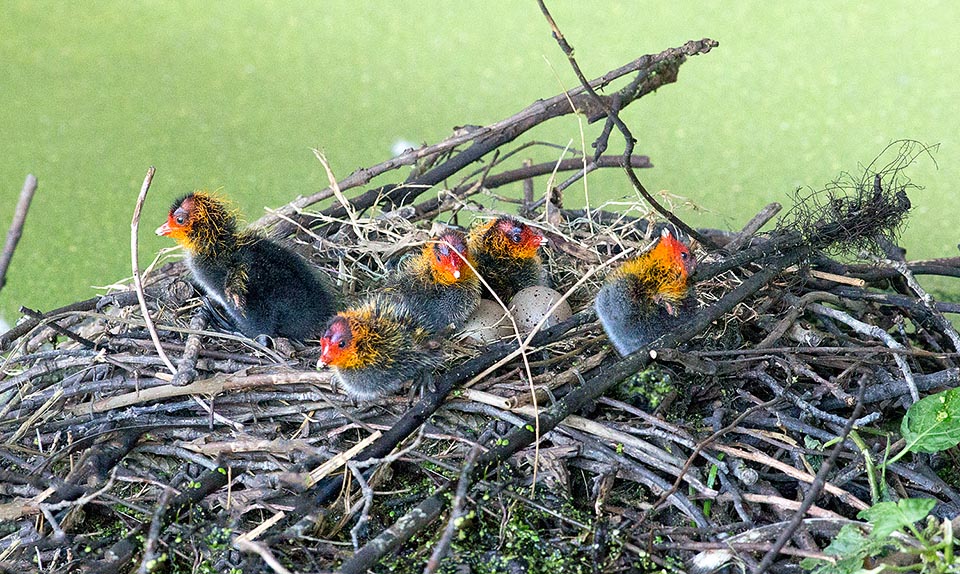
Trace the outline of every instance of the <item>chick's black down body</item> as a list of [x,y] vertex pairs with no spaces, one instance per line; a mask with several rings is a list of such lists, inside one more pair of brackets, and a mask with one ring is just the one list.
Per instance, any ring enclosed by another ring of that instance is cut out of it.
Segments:
[[[299,340],[303,340],[321,335],[326,322],[335,310],[334,300],[314,271],[305,260],[269,239],[258,237],[244,238],[243,245],[215,256],[196,254],[188,259],[188,264],[200,289],[222,307],[235,327],[246,336],[253,337],[261,335],[278,336]],[[238,299],[232,293],[239,293],[242,298]]]
[[480,298],[478,285],[475,281],[472,285],[444,285],[424,281],[419,277],[407,275],[400,275],[389,285],[388,293],[396,297],[429,332],[439,332],[451,325],[460,326],[476,308]]
[[665,306],[644,300],[636,292],[649,290],[648,286],[637,284],[643,281],[633,276],[620,277],[604,286],[599,292],[595,301],[595,308],[609,339],[621,356],[626,356],[667,333],[680,327],[697,308],[696,296],[692,292],[685,297],[671,314]]
[[[532,259],[524,259],[481,252],[474,255],[477,268],[490,287],[505,303],[518,292],[528,287],[539,285],[550,286],[550,281],[539,257]],[[489,294],[490,290],[484,286],[483,292]]]

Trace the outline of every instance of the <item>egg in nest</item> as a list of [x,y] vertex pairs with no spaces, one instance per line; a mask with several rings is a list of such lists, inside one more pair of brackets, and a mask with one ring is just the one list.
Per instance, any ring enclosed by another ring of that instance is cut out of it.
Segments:
[[543,319],[558,300],[560,303],[543,324],[541,330],[551,327],[569,318],[572,314],[571,307],[565,300],[561,301],[562,295],[554,289],[543,286],[532,286],[521,290],[512,298],[509,306],[520,332],[524,334],[530,333]]

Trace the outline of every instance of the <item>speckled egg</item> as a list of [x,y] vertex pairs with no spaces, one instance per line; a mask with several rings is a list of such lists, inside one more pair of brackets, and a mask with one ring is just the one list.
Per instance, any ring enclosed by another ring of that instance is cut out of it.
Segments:
[[[512,298],[509,306],[517,323],[519,330],[523,333],[530,333],[547,313],[554,304],[562,298],[561,294],[555,290],[544,286],[531,286],[520,291]],[[568,302],[562,301],[544,323],[540,330],[545,329],[565,320],[573,314]]]
[[460,331],[464,339],[476,343],[484,343],[489,344],[494,343],[513,332],[510,322],[501,306],[493,301],[482,299],[478,308],[469,318]]

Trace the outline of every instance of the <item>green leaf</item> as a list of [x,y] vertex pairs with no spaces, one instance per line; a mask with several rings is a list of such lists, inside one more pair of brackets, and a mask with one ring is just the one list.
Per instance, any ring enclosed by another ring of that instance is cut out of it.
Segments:
[[907,444],[906,449],[915,452],[937,452],[951,448],[960,443],[960,388],[956,388],[928,396],[913,404],[908,410],[902,421],[901,432]]
[[813,574],[852,574],[863,573],[864,561],[867,557],[877,556],[881,554],[885,546],[883,542],[864,537],[859,526],[855,524],[848,524],[841,528],[829,545],[824,549],[824,553],[837,558],[835,563],[812,558],[808,558],[801,561],[801,567]]
[[824,553],[830,555],[839,557],[844,556],[860,554],[862,550],[869,545],[862,534],[859,527],[853,524],[848,524],[843,527],[829,545],[825,548]]
[[804,443],[806,448],[813,450],[823,451],[823,445],[820,441],[815,438],[808,435],[803,435]]
[[902,499],[897,502],[881,502],[859,513],[858,517],[866,520],[874,526],[870,537],[877,539],[884,539],[894,532],[899,530],[925,518],[933,508],[936,500],[930,499]]

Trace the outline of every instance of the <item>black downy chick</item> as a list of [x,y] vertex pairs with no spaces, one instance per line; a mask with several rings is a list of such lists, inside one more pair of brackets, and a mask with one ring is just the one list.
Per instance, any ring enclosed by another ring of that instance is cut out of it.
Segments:
[[467,245],[478,272],[505,304],[511,297],[524,288],[539,285],[549,286],[549,279],[539,254],[539,248],[547,243],[547,239],[535,229],[510,217],[503,216],[493,220],[475,224],[467,235]]
[[334,299],[315,272],[303,258],[277,243],[250,231],[238,230],[237,217],[224,200],[208,192],[198,191],[177,200],[171,208],[166,222],[156,230],[157,234],[171,237],[185,248],[187,265],[198,288],[221,307],[234,327],[248,337],[267,336],[303,340],[321,335],[327,322],[334,312]]
[[696,261],[688,246],[675,238],[666,228],[656,245],[647,252],[626,261],[610,274],[595,300],[595,308],[608,338],[622,356],[626,356],[678,326],[696,310],[696,296],[688,281],[689,276],[695,268]]
[[439,332],[451,325],[460,326],[478,307],[480,300],[480,281],[471,267],[472,263],[463,234],[454,230],[447,230],[434,241],[427,244],[418,255],[407,260],[388,284],[385,291],[401,300],[430,332]]

